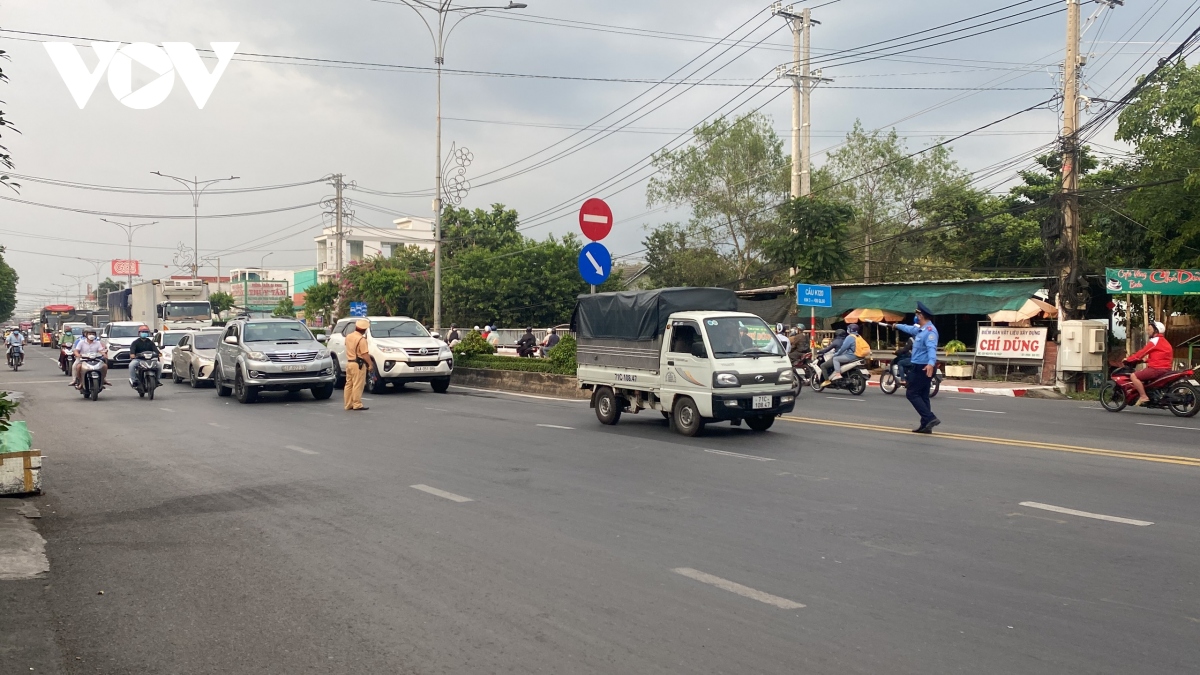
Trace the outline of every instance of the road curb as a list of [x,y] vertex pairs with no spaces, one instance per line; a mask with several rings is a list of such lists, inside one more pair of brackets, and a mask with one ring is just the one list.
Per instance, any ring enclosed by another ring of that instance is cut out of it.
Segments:
[[[944,381],[939,391],[945,392],[1012,397],[1036,397],[1039,391],[1053,391],[1053,387],[1046,387],[1038,386],[1021,389],[1011,388],[988,388],[964,387],[948,385]],[[867,383],[872,387],[879,387],[879,382],[874,380]]]

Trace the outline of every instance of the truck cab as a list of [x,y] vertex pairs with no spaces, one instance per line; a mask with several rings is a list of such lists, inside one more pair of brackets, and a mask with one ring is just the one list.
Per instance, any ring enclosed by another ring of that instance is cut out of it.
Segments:
[[[708,423],[728,421],[739,427],[743,422],[754,431],[767,431],[779,415],[793,411],[795,403],[794,374],[790,362],[770,326],[757,315],[737,311],[736,295],[724,289],[662,289],[658,291],[581,296],[573,324],[578,336],[578,379],[582,388],[592,390],[591,404],[602,424],[616,424],[622,414],[656,409],[666,416],[675,430],[687,436],[696,435]],[[604,295],[624,297],[591,300]]]

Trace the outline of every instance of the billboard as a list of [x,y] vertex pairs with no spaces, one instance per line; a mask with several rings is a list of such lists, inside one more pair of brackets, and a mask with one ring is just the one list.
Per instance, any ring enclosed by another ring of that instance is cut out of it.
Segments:
[[1044,327],[1027,328],[1003,326],[979,326],[975,352],[977,356],[994,358],[1040,360],[1044,357],[1048,329]]
[[114,276],[140,276],[139,261],[135,260],[125,260],[115,259],[111,261],[111,274]]
[[235,282],[231,289],[235,306],[249,310],[265,311],[274,309],[281,300],[291,297],[288,281],[268,281],[247,281]]
[[1108,268],[1106,272],[1106,288],[1110,295],[1128,294],[1139,295],[1164,295],[1175,296],[1200,294],[1200,270],[1174,269],[1116,269]]

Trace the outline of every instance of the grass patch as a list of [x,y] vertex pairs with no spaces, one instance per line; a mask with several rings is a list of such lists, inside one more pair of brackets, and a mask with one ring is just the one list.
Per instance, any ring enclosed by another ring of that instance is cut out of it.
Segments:
[[1090,389],[1082,392],[1068,392],[1064,395],[1073,400],[1086,401],[1098,401],[1100,389]]
[[556,364],[548,359],[536,359],[494,355],[460,355],[456,360],[456,366],[470,368],[527,372],[539,372],[574,376],[576,373],[574,367],[568,368]]

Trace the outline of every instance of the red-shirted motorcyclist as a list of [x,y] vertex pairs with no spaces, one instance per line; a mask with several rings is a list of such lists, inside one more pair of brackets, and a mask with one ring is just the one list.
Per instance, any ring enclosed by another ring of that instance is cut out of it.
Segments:
[[1140,395],[1136,405],[1141,405],[1150,401],[1145,390],[1145,383],[1170,373],[1173,359],[1173,348],[1168,342],[1164,334],[1166,329],[1163,323],[1153,320],[1150,327],[1150,336],[1146,346],[1126,359],[1126,363],[1136,363],[1145,360],[1147,367],[1134,373],[1131,383]]

